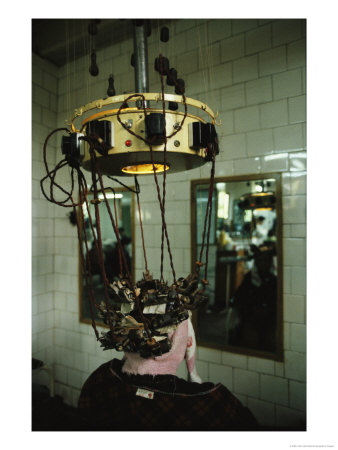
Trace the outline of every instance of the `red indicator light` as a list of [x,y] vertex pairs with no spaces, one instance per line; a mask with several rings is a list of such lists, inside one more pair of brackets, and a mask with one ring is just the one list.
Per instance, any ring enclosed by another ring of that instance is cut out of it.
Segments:
[[127,147],[131,147],[132,143],[132,141],[131,140],[127,140],[126,139],[125,144]]

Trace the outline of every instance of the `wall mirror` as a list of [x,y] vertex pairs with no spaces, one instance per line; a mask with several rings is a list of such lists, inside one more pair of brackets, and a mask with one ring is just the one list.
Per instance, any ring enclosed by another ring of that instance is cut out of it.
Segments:
[[[117,223],[119,230],[121,240],[132,276],[134,277],[134,195],[130,190],[122,188],[114,188],[114,191],[107,189],[106,194],[111,210],[117,213]],[[106,206],[103,202],[99,204],[100,216],[100,222],[102,238],[102,243],[106,275],[110,282],[115,280],[119,272],[119,256],[117,246],[116,238]],[[84,204],[83,209],[85,223],[89,244],[87,254],[83,238],[82,240],[83,252],[86,262],[90,257],[91,270],[96,301],[99,305],[104,299],[104,287],[97,256],[96,249],[93,244],[93,239],[86,206]],[[81,260],[79,256],[79,282],[80,322],[91,323],[91,315],[89,302]],[[89,205],[91,216],[95,223],[95,218],[94,205],[90,203],[90,195],[88,195]],[[98,324],[104,326],[102,319],[100,319],[95,310],[95,319]]]
[[[279,360],[283,357],[282,345],[283,341],[282,330],[282,229],[281,186],[280,173],[270,174],[222,178],[216,178],[214,183],[208,269],[209,285],[206,292],[209,301],[195,313],[194,320],[197,341],[198,345],[239,353]],[[209,180],[196,180],[191,183],[192,262],[193,268],[198,257],[202,242],[203,222],[208,198]]]

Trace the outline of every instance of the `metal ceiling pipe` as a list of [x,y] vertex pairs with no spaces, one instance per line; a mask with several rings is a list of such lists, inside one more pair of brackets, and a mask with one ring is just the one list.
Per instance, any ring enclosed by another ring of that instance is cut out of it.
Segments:
[[135,68],[135,92],[140,93],[149,92],[148,77],[148,61],[147,40],[145,22],[145,20],[134,20],[133,26],[134,46]]

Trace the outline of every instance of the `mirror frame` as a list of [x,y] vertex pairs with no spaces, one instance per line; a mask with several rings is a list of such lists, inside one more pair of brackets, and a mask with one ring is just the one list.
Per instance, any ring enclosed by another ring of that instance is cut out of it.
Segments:
[[[79,322],[91,325],[92,323],[91,319],[83,316],[83,275],[81,258],[80,249],[80,244],[78,241],[78,285],[79,317]],[[135,196],[134,192],[130,191],[131,195],[131,217],[132,251],[131,259],[132,261],[131,267],[132,273],[132,279],[135,284]],[[116,193],[121,192],[128,192],[129,189],[122,187],[114,187],[114,190]],[[98,320],[95,325],[106,328],[109,328],[109,326]],[[80,211],[78,208],[78,219],[81,225],[80,215]],[[81,237],[82,235],[82,225],[80,229]],[[129,188],[135,190],[134,185]],[[89,196],[93,194],[88,194]]]
[[[219,344],[200,339],[197,332],[198,324],[198,310],[193,312],[192,318],[196,336],[197,345],[200,346],[250,356],[254,356],[282,362],[284,360],[283,343],[283,253],[283,227],[282,204],[281,172],[256,174],[219,177],[215,177],[214,183],[223,182],[227,183],[241,181],[263,180],[265,179],[274,178],[276,182],[276,203],[277,223],[276,227],[277,243],[277,325],[276,334],[277,332],[276,352],[270,352],[247,348],[226,344]],[[196,195],[197,185],[209,184],[210,179],[205,179],[191,180],[191,270],[195,271],[196,253],[196,240],[197,236],[196,223]]]

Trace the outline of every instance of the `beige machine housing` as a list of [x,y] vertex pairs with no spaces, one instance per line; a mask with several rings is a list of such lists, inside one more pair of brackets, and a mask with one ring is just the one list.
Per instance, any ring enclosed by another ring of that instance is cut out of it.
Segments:
[[[82,122],[80,131],[85,134],[89,122],[96,120],[105,120],[111,122],[111,147],[108,152],[108,156],[103,156],[96,151],[97,160],[101,173],[109,175],[122,176],[127,176],[140,174],[153,173],[152,159],[149,145],[137,136],[147,139],[144,108],[128,107],[123,109],[110,109],[101,111],[86,118]],[[167,138],[166,153],[164,153],[165,145],[152,145],[153,160],[157,172],[164,171],[164,164],[166,161],[166,169],[172,173],[188,170],[201,166],[205,163],[206,150],[202,148],[196,149],[191,148],[191,123],[196,122],[207,123],[204,119],[198,116],[187,113],[181,129],[174,136]],[[180,127],[184,118],[184,113],[180,111],[174,111],[165,109],[166,136],[170,136]],[[91,109],[103,108],[104,104],[123,102],[130,94],[93,102],[77,110],[71,123],[74,130],[74,119]],[[195,100],[187,98],[185,103],[207,113],[215,124],[215,114],[204,104]],[[82,166],[88,170],[92,169],[88,143],[84,143]],[[142,95],[143,99],[162,102],[162,95],[148,93]],[[164,100],[182,103],[182,96],[165,94]],[[146,107],[147,115],[151,113],[163,113],[163,109]],[[121,125],[117,116],[122,122],[128,129]],[[136,97],[129,101],[137,101]],[[135,134],[131,134],[129,130]]]

